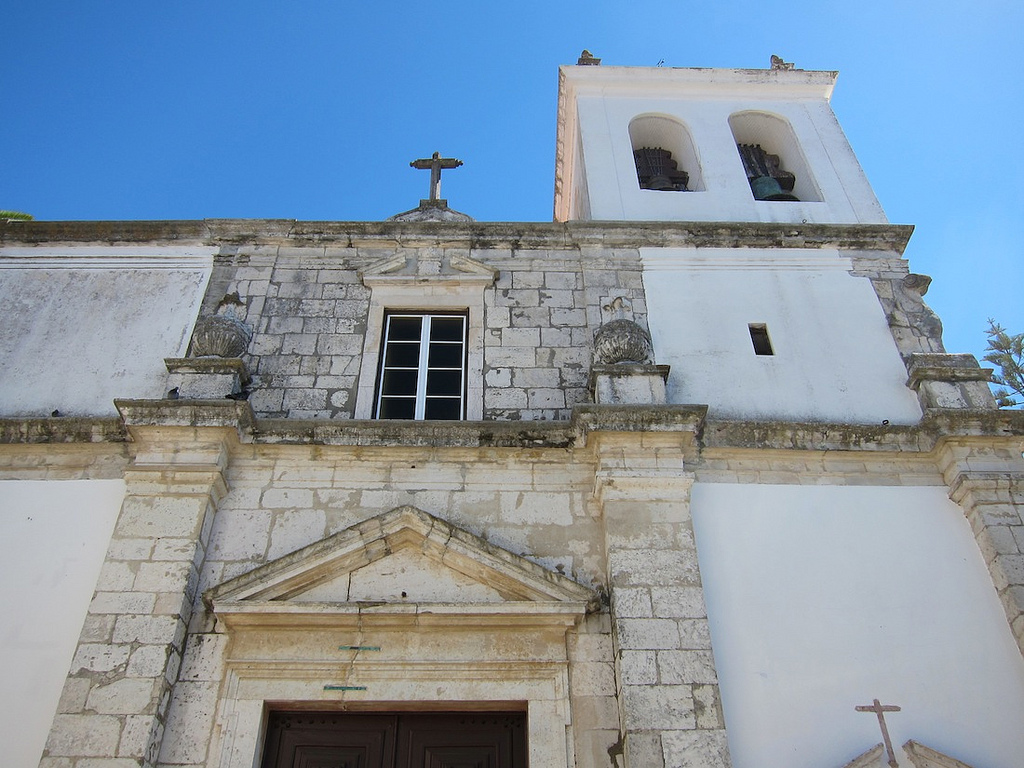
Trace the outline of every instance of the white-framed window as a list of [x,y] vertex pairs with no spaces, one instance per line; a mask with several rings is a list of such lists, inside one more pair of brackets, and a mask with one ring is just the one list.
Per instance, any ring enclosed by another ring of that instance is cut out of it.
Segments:
[[385,313],[383,334],[374,417],[380,419],[459,420],[465,418],[467,344],[467,315],[462,313],[433,313],[391,310]]

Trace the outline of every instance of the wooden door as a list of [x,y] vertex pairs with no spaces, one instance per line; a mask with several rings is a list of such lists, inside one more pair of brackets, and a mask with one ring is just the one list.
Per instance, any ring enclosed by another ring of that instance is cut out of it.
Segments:
[[275,712],[270,717],[262,768],[527,768],[525,713],[396,713],[378,714]]

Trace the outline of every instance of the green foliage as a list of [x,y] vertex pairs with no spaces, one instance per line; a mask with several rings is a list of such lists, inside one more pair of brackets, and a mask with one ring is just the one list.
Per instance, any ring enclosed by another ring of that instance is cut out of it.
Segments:
[[33,216],[31,214],[15,211],[0,210],[0,220],[33,220]]
[[998,386],[994,392],[999,407],[1012,408],[1024,404],[1024,334],[1009,334],[1005,329],[990,318],[987,333],[987,352],[982,359],[993,364],[996,368],[991,380]]

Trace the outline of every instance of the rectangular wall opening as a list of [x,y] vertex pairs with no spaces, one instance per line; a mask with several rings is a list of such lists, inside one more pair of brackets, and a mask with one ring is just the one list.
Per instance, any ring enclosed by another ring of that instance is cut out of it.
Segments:
[[766,325],[762,324],[750,323],[748,327],[755,354],[761,356],[770,356],[774,355],[773,348],[768,333]]

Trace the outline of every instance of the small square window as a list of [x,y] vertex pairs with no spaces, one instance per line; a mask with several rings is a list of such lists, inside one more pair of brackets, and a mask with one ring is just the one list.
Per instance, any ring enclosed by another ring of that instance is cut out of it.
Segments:
[[749,324],[748,327],[755,354],[761,356],[771,356],[775,354],[768,334],[767,328],[765,324]]
[[465,417],[467,316],[460,314],[435,314],[404,312],[388,312],[385,316],[382,354],[374,416],[380,419],[459,420]]

